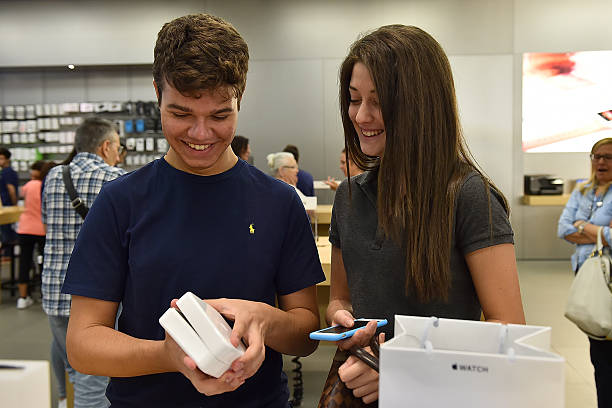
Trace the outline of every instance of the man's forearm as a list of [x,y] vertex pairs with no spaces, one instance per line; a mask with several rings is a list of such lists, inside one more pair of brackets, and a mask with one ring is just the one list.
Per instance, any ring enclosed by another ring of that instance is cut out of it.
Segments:
[[266,345],[279,352],[285,354],[299,356],[306,356],[312,353],[316,349],[318,342],[314,341],[309,338],[309,333],[319,329],[320,323],[317,315],[307,308],[297,308],[286,311],[281,310],[265,304],[264,314],[266,314],[265,321],[269,323],[266,328],[265,339]]
[[71,331],[69,326],[66,344],[69,361],[72,367],[81,373],[94,375],[120,377],[129,377],[173,371],[168,355],[165,351],[163,341],[144,340],[132,337],[108,327],[99,325],[89,327],[78,332]]

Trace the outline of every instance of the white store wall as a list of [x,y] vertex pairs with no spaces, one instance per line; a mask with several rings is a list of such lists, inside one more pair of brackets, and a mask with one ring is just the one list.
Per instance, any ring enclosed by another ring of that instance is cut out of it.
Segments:
[[[362,32],[384,24],[399,23],[417,25],[431,33],[447,51],[454,71],[460,111],[467,141],[477,160],[510,199],[519,258],[566,258],[572,247],[555,238],[555,220],[561,209],[552,207],[530,208],[519,205],[524,173],[551,173],[569,179],[588,175],[588,165],[583,154],[523,154],[521,150],[521,58],[523,52],[554,52],[611,49],[612,27],[605,11],[610,0],[586,0],[579,2],[567,0],[512,0],[304,1],[210,1],[139,2],[33,1],[1,1],[0,9],[0,67],[35,67],[75,65],[150,64],[156,34],[163,23],[186,13],[207,11],[225,18],[234,24],[249,44],[251,55],[250,71],[241,111],[238,132],[250,138],[257,166],[265,171],[265,155],[291,142],[301,148],[300,165],[319,179],[341,176],[336,164],[343,142],[337,104],[337,69],[350,44]],[[111,74],[80,74],[68,79],[62,74],[45,72],[37,71],[0,73],[0,104],[61,102],[84,98],[92,101],[104,99],[153,99],[154,95],[146,72],[115,71]]]

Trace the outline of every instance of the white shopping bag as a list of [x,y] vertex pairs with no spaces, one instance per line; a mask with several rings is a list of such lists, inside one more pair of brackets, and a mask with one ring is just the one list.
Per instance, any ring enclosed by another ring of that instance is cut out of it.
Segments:
[[550,351],[551,328],[547,327],[492,323],[473,321],[396,315],[395,320],[395,338],[381,345],[380,362],[379,406],[383,408],[400,407],[438,407],[553,408],[564,408],[564,358]]

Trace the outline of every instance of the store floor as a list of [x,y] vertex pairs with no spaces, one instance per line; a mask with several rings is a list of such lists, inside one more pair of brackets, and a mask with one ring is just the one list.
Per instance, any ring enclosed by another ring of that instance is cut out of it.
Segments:
[[[566,408],[596,408],[596,399],[593,375],[589,357],[587,338],[567,320],[563,316],[564,303],[573,275],[567,261],[524,261],[519,263],[520,281],[527,324],[552,326],[552,348],[566,358]],[[16,299],[10,297],[10,293],[4,289],[0,306],[0,359],[49,359],[50,334],[46,317],[39,302],[25,310],[16,310],[15,305]],[[301,359],[304,394],[302,407],[316,407],[335,348],[322,343],[313,355]],[[292,370],[295,366],[289,358],[285,358],[285,366],[291,382]],[[56,401],[55,380],[52,377],[52,399]],[[5,266],[2,277],[6,278]]]

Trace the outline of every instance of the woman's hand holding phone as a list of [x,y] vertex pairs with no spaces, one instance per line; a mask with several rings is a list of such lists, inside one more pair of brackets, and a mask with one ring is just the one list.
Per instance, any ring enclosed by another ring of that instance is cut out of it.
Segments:
[[[369,343],[371,338],[375,335],[377,327],[377,321],[370,321],[364,328],[359,330],[352,336],[346,339],[337,342],[338,347],[342,350],[347,350],[353,347],[366,347]],[[340,325],[346,327],[353,327],[355,319],[348,310],[338,310],[334,315],[332,321],[332,325]]]
[[[347,387],[353,390],[354,395],[362,400],[367,404],[377,400],[379,396],[378,390],[379,386],[379,374],[355,356],[350,356],[345,363],[340,366],[338,370],[338,374]],[[364,347],[367,352],[372,353],[372,350],[367,346],[376,332],[377,325],[377,321],[371,321],[362,329],[356,331],[353,336],[337,342],[338,346],[341,350],[346,350],[356,347]],[[349,311],[345,310],[338,310],[334,315],[332,321],[332,325],[340,325],[346,327],[353,327],[355,319]],[[379,336],[379,343],[382,344],[385,340],[385,336],[382,332]]]

